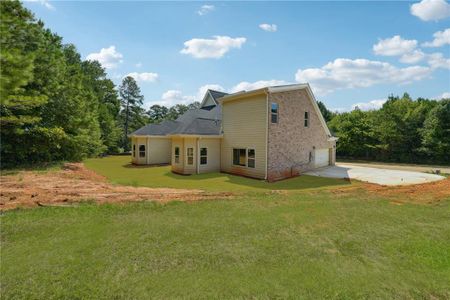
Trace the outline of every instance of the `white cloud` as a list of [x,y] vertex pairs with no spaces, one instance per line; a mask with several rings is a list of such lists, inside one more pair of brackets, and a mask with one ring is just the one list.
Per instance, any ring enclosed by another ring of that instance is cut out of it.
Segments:
[[55,7],[49,2],[51,1],[45,0],[26,0],[26,2],[36,2],[42,5],[48,9],[53,10],[55,10]]
[[352,111],[353,110],[357,107],[361,110],[365,111],[369,110],[373,110],[380,109],[387,100],[388,99],[376,99],[378,100],[373,100],[366,102],[362,102],[356,103],[351,106]]
[[400,58],[400,62],[409,64],[413,64],[418,62],[424,59],[426,55],[420,50],[414,50],[413,52],[404,54]]
[[108,48],[103,48],[97,53],[92,53],[87,56],[87,60],[95,60],[99,61],[101,65],[105,68],[110,69],[115,68],[118,64],[123,62],[122,57],[123,59],[123,55],[121,53],[117,52],[115,46],[111,46]]
[[154,82],[158,79],[159,75],[157,73],[145,72],[140,73],[136,72],[133,72],[128,74],[125,76],[130,76],[134,78],[136,81],[141,82]]
[[251,82],[253,83],[247,82],[241,82],[232,87],[230,90],[231,93],[242,91],[246,91],[253,90],[269,86],[284,85],[290,83],[283,80],[260,80],[262,81]]
[[440,99],[450,99],[450,92],[444,92],[443,94],[435,98]]
[[406,40],[402,38],[398,35],[394,36],[395,37],[384,39],[380,39],[378,43],[373,46],[373,50],[376,55],[389,56],[397,56],[412,52],[417,46],[417,40]]
[[416,3],[411,6],[410,9],[411,14],[419,18],[424,21],[435,21],[446,18],[450,16],[450,5],[444,0],[423,0],[419,3]]
[[380,109],[387,100],[388,99],[375,99],[377,100],[372,100],[365,102],[360,102],[352,104],[350,107],[346,107],[330,108],[330,111],[334,112],[341,113],[349,112],[357,108],[364,111],[375,110]]
[[207,90],[210,89],[220,91],[226,91],[223,87],[217,84],[208,84],[201,86],[198,90],[196,95],[185,95],[182,91],[178,90],[168,90],[162,95],[160,100],[155,101],[151,101],[151,105],[156,104],[163,105],[169,107],[178,104],[188,104],[197,101],[201,102]]
[[185,49],[184,47],[179,53],[191,55],[196,58],[220,58],[229,51],[233,48],[239,49],[246,42],[246,38],[242,37],[234,38],[227,36],[213,36],[213,39],[203,39],[195,38],[184,42]]
[[194,96],[183,95],[182,91],[176,90],[168,90],[162,94],[161,99],[156,101],[151,101],[151,105],[156,104],[163,105],[167,107],[169,107],[178,104],[188,104],[196,100]]
[[265,31],[270,32],[276,32],[277,30],[277,25],[275,24],[269,24],[263,23],[265,24],[260,24],[259,27],[260,28]]
[[142,63],[140,62],[139,62],[134,65],[138,68],[142,67]]
[[439,31],[433,34],[434,40],[431,42],[426,42],[421,45],[424,47],[439,47],[450,44],[450,28],[448,28],[443,31]]
[[330,108],[330,111],[340,113],[347,112],[350,110],[347,108],[337,107],[339,108]]
[[338,58],[333,61],[328,63],[320,68],[299,69],[295,76],[297,82],[309,82],[316,93],[322,95],[341,89],[346,89],[368,87],[378,84],[387,83],[396,83],[405,84],[420,80],[429,76],[432,70],[428,67],[418,66],[412,66],[403,68],[399,68],[385,62],[366,60],[368,59],[354,59]]
[[198,11],[196,12],[201,16],[205,15],[214,10],[215,10],[215,6],[213,5],[202,5]]
[[439,68],[450,69],[450,58],[445,58],[442,53],[433,53],[428,55],[428,64],[429,64],[431,68],[435,69]]

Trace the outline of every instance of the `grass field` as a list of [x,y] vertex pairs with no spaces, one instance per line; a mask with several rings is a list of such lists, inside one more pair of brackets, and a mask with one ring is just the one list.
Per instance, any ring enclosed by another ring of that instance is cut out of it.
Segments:
[[3,299],[19,298],[24,299],[89,299],[208,298],[318,298],[448,299],[450,295],[450,208],[448,200],[434,206],[412,205],[397,206],[359,191],[339,198],[329,190],[285,195],[248,196],[240,199],[182,203],[174,202],[164,205],[146,202],[122,205],[83,205],[77,208],[45,208],[11,211],[2,216],[1,282]]
[[85,166],[108,178],[113,183],[126,185],[150,187],[157,188],[161,187],[191,189],[200,189],[210,191],[225,191],[229,192],[242,191],[292,190],[300,190],[344,186],[351,184],[346,180],[308,176],[302,176],[273,183],[268,183],[264,181],[221,173],[210,173],[186,176],[172,173],[169,166],[158,167],[140,166],[136,166],[130,165],[130,156],[110,156],[105,158],[89,159],[85,161]]
[[[235,198],[192,202],[170,202],[166,204],[147,202],[97,205],[89,202],[73,207],[44,207],[12,210],[1,214],[1,299],[171,299],[175,298],[206,299],[250,298],[255,299],[289,298],[314,299],[450,299],[450,198],[423,204],[396,203],[392,197],[368,190],[364,185],[338,180],[304,176],[272,184],[245,178],[220,174],[192,176],[178,176],[170,174],[167,168],[129,168],[124,157],[87,160],[86,165],[104,175],[114,182],[154,187],[176,187],[239,191]],[[284,189],[276,192],[270,189]]]

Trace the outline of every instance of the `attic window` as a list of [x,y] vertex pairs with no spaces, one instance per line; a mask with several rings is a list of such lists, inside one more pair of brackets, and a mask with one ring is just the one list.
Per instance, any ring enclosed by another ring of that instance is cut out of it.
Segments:
[[274,123],[278,123],[278,104],[276,103],[271,103],[271,122]]
[[309,112],[305,111],[304,116],[304,127],[309,127]]

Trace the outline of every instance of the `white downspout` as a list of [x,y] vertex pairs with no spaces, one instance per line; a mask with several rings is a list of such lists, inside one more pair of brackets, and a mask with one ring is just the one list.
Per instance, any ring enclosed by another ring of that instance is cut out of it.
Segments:
[[150,156],[150,139],[151,138],[147,137],[147,144],[146,142],[147,146],[146,148],[147,152],[146,158],[146,162],[147,166],[149,164]]
[[200,157],[200,153],[199,142],[200,138],[197,138],[197,145],[196,149],[197,147],[196,164],[196,174],[199,174],[199,169]]
[[266,91],[266,134],[265,153],[265,162],[266,166],[265,171],[265,180],[269,179],[268,178],[268,139],[268,135],[269,129],[268,131],[269,123],[268,119],[269,113],[269,93],[270,92]]

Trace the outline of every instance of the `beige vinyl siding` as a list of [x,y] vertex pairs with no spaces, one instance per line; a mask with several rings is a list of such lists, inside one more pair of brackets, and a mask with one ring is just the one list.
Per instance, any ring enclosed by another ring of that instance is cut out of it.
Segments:
[[[220,150],[221,140],[217,138],[201,138],[199,141],[199,148],[206,148],[207,148],[207,165],[199,165],[199,173],[216,172],[220,172]],[[201,154],[200,153],[200,149],[198,149],[197,155]],[[198,158],[198,163],[200,163],[200,158]]]
[[148,163],[151,164],[161,164],[170,163],[171,159],[171,140],[168,138],[151,137],[149,138],[148,157]]
[[[171,158],[172,171],[176,172],[177,173],[184,173],[184,166],[183,168],[184,162],[184,146],[183,139],[181,138],[172,138],[172,155],[171,153],[172,160]],[[180,149],[180,154],[179,163],[175,163],[175,147],[179,147]]]
[[[258,178],[265,178],[266,166],[266,152],[267,104],[266,95],[257,95],[250,97],[224,102],[222,110],[223,115],[222,119],[223,129],[223,139],[221,147],[221,167],[222,171],[247,176]],[[251,168],[233,165],[233,148],[240,148],[255,149],[255,168]]]

